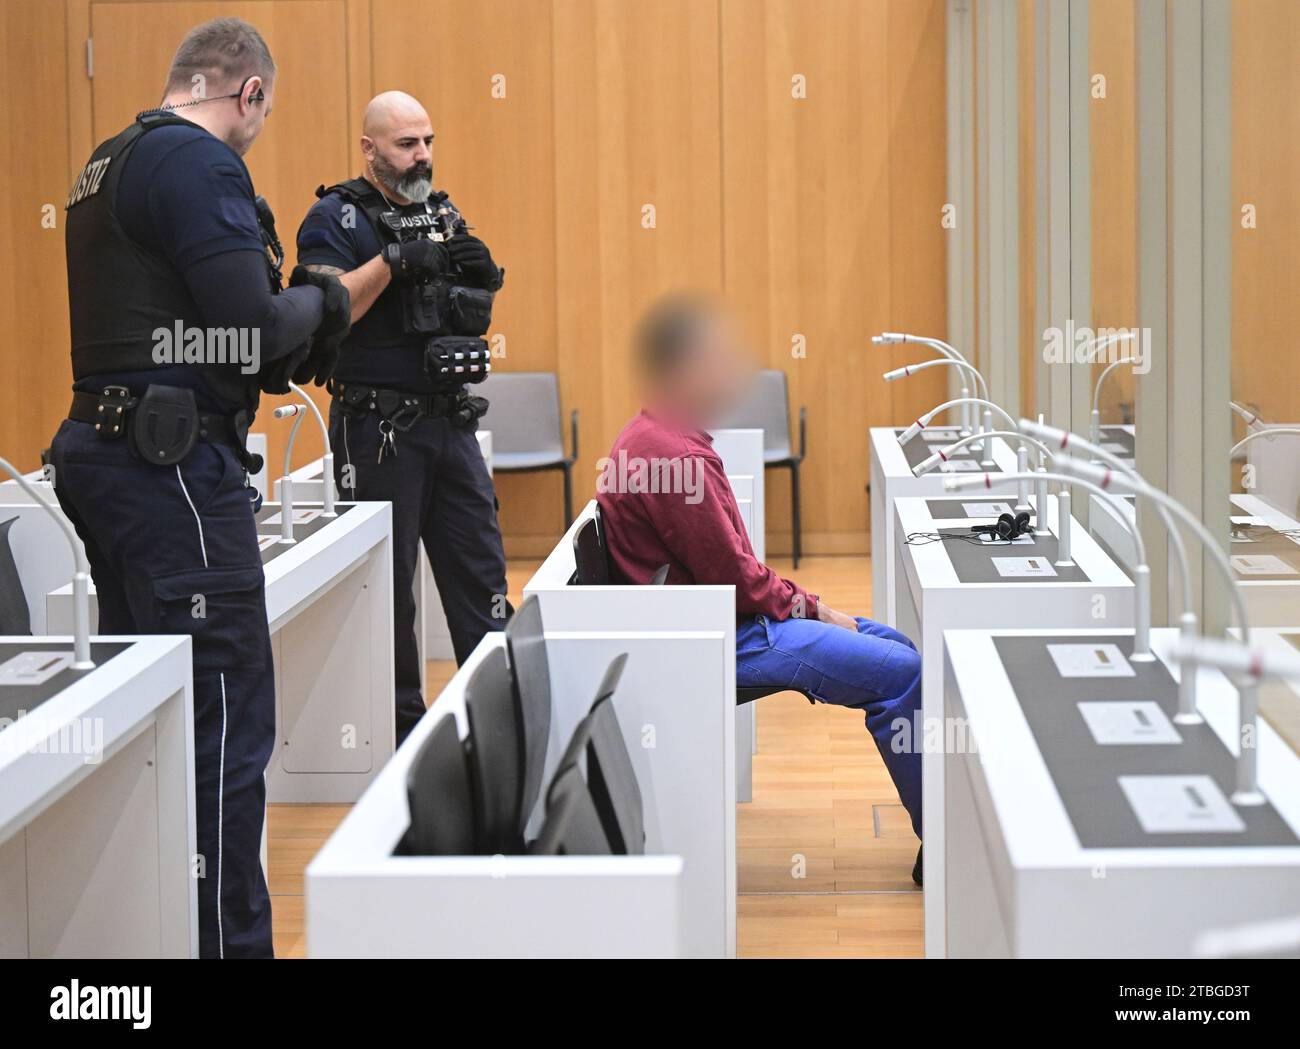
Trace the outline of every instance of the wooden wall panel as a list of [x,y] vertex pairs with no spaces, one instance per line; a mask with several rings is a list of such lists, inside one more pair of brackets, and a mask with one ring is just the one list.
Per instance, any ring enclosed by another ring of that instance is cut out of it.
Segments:
[[[611,0],[557,0],[554,7],[557,335],[557,359],[564,403],[582,409],[581,460],[575,468],[575,502],[594,494],[597,462],[639,404],[629,349],[634,323],[650,300],[674,288],[721,288],[720,141],[718,131],[718,27],[715,6],[684,0],[635,5]],[[530,543],[553,538],[554,515],[531,516]]]
[[[1105,76],[1106,97],[1090,99],[1091,249],[1091,321],[1076,320],[1077,324],[1090,323],[1091,328],[1129,328],[1137,324],[1137,261],[1136,16],[1134,0],[1091,0],[1089,10],[1089,74]],[[1108,378],[1101,397],[1103,423],[1123,422],[1119,406],[1135,404],[1135,379],[1131,368],[1118,368]],[[1116,352],[1131,356],[1135,348],[1121,344],[1107,352],[1110,360]],[[1092,366],[1093,383],[1106,363],[1100,362]]]
[[[373,0],[371,45],[375,60],[373,93],[397,88],[417,96],[429,112],[436,136],[433,161],[435,184],[448,192],[508,275],[495,305],[493,336],[503,336],[505,357],[493,363],[500,370],[556,370],[556,223],[551,24],[551,3],[486,0],[473,4],[430,5],[426,0]],[[561,489],[558,473],[498,477],[503,529],[512,537],[540,530],[553,542],[562,524]],[[360,168],[355,142],[348,158],[353,170]],[[519,554],[518,543],[510,542],[511,553]]]
[[[881,380],[880,372],[917,357],[917,348],[884,351],[870,346],[870,335],[886,329],[945,335],[945,255],[939,216],[944,199],[944,8],[942,3],[888,3],[884,0],[773,0],[760,6],[741,0],[722,0],[725,288],[758,340],[766,365],[787,371],[794,409],[807,404],[809,451],[804,470],[804,532],[807,552],[861,552],[867,545],[867,428],[900,420],[942,400],[946,377],[930,374],[892,387]],[[769,551],[789,550],[789,500],[773,473],[772,497],[768,499]],[[796,335],[806,340],[806,357],[791,354]],[[807,97],[794,97],[792,81],[802,76]]]
[[[1265,421],[1300,423],[1300,353],[1294,329],[1300,308],[1300,123],[1300,6],[1292,0],[1236,0],[1232,16],[1232,198],[1235,210],[1227,219],[1232,225],[1232,397],[1256,405]],[[1256,228],[1243,228],[1241,207],[1255,206]],[[1243,436],[1242,424],[1234,418],[1234,436]]]
[[1019,336],[1020,413],[1024,417],[1035,417],[1037,404],[1036,381],[1037,370],[1042,361],[1040,333],[1037,329],[1036,304],[1038,281],[1036,258],[1037,219],[1036,202],[1036,166],[1035,161],[1037,126],[1035,19],[1035,0],[1018,0],[1018,70],[1019,126],[1018,158],[1019,168],[1019,206],[1020,300]]
[[68,118],[64,86],[67,60],[64,6],[40,0],[15,0],[0,6],[0,83],[6,100],[0,108],[0,286],[0,328],[5,333],[0,348],[0,454],[24,470],[34,469],[67,410],[71,377],[64,251],[64,206],[69,191]]
[[[495,330],[507,337],[503,369],[549,369],[560,374],[564,410],[581,409],[581,460],[575,478],[575,501],[594,489],[595,465],[639,402],[629,351],[632,324],[649,301],[664,291],[686,288],[721,290],[733,301],[767,364],[788,370],[795,402],[810,408],[805,521],[809,551],[866,549],[866,428],[909,417],[943,397],[945,383],[937,373],[890,387],[878,374],[922,353],[868,348],[870,334],[892,327],[944,335],[944,0],[653,0],[490,0],[474,5],[430,4],[421,0],[82,0],[14,0],[2,15],[10,97],[26,101],[6,108],[11,173],[35,161],[50,170],[37,196],[60,202],[92,146],[157,99],[168,62],[185,29],[216,14],[238,14],[259,26],[280,65],[273,116],[248,158],[258,190],[268,196],[289,249],[315,186],[358,170],[359,114],[373,93],[395,86],[422,98],[435,123],[435,172],[509,271]],[[63,414],[68,384],[62,232],[46,238],[14,221],[6,227],[6,311],[30,300],[15,259],[39,259],[41,309],[13,322],[51,361],[29,383],[0,422],[3,445],[30,465]],[[558,477],[499,478],[508,552],[524,556],[550,548],[561,522]],[[788,494],[774,473],[770,516],[774,552],[788,545]],[[266,411],[260,418],[277,465],[286,431]],[[96,79],[84,75],[84,40],[96,38]],[[792,100],[790,78],[798,72],[808,80],[808,99]],[[305,428],[298,456],[316,454],[316,436]],[[807,338],[807,358],[789,354],[796,332]],[[16,353],[4,350],[5,373],[18,376]],[[504,76],[505,98],[493,97],[496,75]],[[34,137],[52,147],[33,151],[21,145]],[[9,194],[19,216],[31,207]]]

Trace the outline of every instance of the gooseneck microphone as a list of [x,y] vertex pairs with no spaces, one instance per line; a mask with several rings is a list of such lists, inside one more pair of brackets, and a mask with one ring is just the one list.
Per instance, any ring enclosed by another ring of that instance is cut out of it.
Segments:
[[[1075,478],[1087,480],[1107,491],[1127,492],[1164,504],[1175,517],[1194,533],[1224,579],[1245,647],[1250,647],[1251,639],[1245,603],[1227,557],[1212,534],[1198,518],[1166,493],[1131,475],[1118,474],[1108,467],[1081,461],[1070,456],[1057,456],[1056,469]],[[1259,698],[1257,679],[1246,676],[1233,680],[1240,697],[1240,741],[1237,765],[1237,787],[1232,797],[1234,804],[1246,806],[1263,804],[1265,800],[1258,788],[1257,752],[1256,747]]]
[[[1027,433],[1033,434],[1057,448],[1055,455],[1073,447],[1119,472],[1141,479],[1135,468],[1126,464],[1117,456],[1069,431],[1046,425],[1041,417],[1037,422],[1022,418],[1021,427]],[[1187,552],[1183,539],[1163,504],[1156,502],[1155,509],[1169,535],[1179,573],[1183,602],[1183,610],[1179,617],[1181,634],[1185,638],[1196,638],[1200,632],[1194,607],[1194,594]],[[1197,709],[1194,674],[1179,676],[1179,708],[1173,720],[1185,724],[1200,723],[1203,719]],[[1117,516],[1127,521],[1126,508],[1118,498],[1113,498]]]
[[0,469],[9,474],[33,501],[49,514],[63,533],[72,551],[74,560],[73,589],[74,629],[73,637],[74,657],[72,668],[80,670],[92,669],[94,665],[90,655],[89,630],[89,591],[90,571],[84,546],[68,519],[51,505],[29,480],[7,460],[0,456]]

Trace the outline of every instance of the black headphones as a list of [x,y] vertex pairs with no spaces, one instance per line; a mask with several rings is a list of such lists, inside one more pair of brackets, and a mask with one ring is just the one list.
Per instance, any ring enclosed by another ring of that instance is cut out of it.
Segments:
[[1027,511],[1022,511],[1013,516],[1009,513],[1002,513],[995,524],[971,526],[971,532],[981,534],[987,534],[1002,540],[1009,541],[1031,532],[1030,515]]

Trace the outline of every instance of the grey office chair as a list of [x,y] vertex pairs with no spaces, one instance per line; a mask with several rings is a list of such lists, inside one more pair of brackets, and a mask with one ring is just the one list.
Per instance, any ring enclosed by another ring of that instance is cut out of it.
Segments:
[[18,518],[14,517],[0,523],[0,635],[31,635],[29,609],[13,554],[10,546],[9,531]]
[[471,676],[465,691],[465,705],[469,726],[468,742],[469,768],[472,791],[476,848],[478,852],[489,854],[511,854],[523,851],[521,807],[525,756],[519,713],[505,650],[497,648],[488,653]]
[[472,855],[477,851],[470,774],[467,752],[459,736],[454,716],[446,713],[422,744],[408,772],[407,785],[410,824],[399,851],[409,855]]
[[535,594],[525,600],[506,624],[505,635],[522,742],[521,757],[522,796],[519,811],[518,837],[522,840],[526,824],[541,793],[552,711],[549,668],[540,603]]
[[571,469],[578,456],[578,412],[575,408],[570,415],[570,454],[565,456],[557,375],[550,372],[493,372],[474,392],[489,400],[488,410],[479,425],[492,433],[492,464],[494,472],[533,472],[558,469],[563,472],[564,526],[566,530],[572,522],[572,486]]
[[804,459],[806,448],[806,407],[799,407],[797,455],[791,446],[789,396],[786,374],[779,370],[764,370],[757,373],[750,394],[727,423],[728,428],[762,428],[764,435],[764,465],[768,468],[788,468],[791,472],[792,524],[792,544],[793,564],[797,569],[802,552],[800,466]]

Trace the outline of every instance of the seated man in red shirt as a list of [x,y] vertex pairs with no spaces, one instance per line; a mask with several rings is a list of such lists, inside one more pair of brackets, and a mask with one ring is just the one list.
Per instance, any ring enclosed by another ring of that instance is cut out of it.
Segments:
[[[921,661],[912,642],[887,626],[836,611],[756,559],[733,494],[706,428],[720,424],[741,393],[746,377],[736,333],[723,314],[707,300],[679,296],[656,304],[641,324],[637,349],[648,387],[643,409],[624,427],[602,467],[597,493],[614,572],[627,582],[645,585],[662,565],[669,565],[668,584],[734,584],[736,591],[737,687],[794,687],[824,702],[860,709],[919,838],[921,834],[921,751],[918,718],[921,699]],[[920,853],[912,877],[921,884]]]

